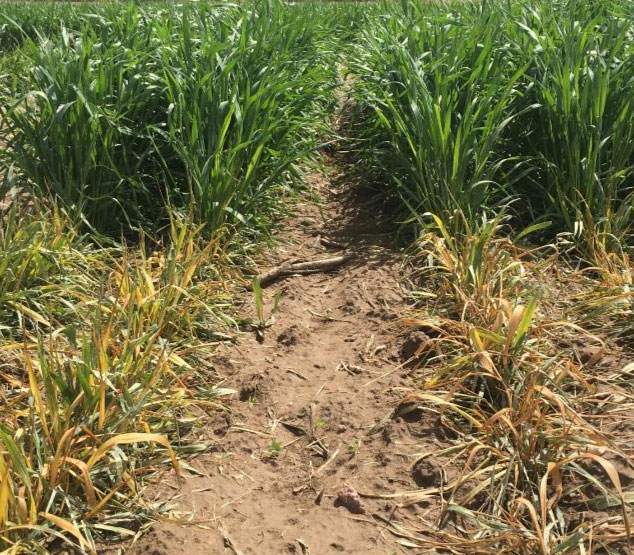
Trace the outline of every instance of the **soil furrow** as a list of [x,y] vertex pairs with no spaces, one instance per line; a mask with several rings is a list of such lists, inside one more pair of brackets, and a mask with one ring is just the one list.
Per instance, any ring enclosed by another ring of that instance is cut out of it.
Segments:
[[[408,454],[420,452],[424,423],[395,420],[380,433],[369,435],[369,430],[392,410],[404,378],[398,368],[399,356],[388,328],[406,303],[398,280],[403,255],[392,246],[390,235],[380,230],[376,210],[368,210],[362,194],[345,182],[345,176],[331,168],[327,175],[310,175],[310,180],[321,200],[321,207],[309,201],[298,204],[280,237],[279,246],[266,254],[267,266],[290,260],[312,260],[349,251],[354,258],[330,273],[292,276],[278,280],[264,291],[267,311],[276,292],[282,294],[273,322],[260,342],[253,333],[243,332],[235,345],[221,352],[215,362],[227,379],[225,385],[238,391],[230,403],[231,413],[216,415],[211,434],[218,441],[219,453],[199,458],[191,464],[200,474],[189,473],[180,483],[174,477],[165,485],[149,489],[154,500],[173,496],[173,517],[190,518],[198,525],[155,524],[127,553],[177,554],[237,553],[265,555],[287,553],[393,553],[396,547],[391,536],[376,523],[401,518],[393,499],[357,498],[354,493],[382,495],[416,488],[410,475]],[[245,297],[245,308],[255,305],[251,297]],[[420,506],[401,510],[425,512]]]

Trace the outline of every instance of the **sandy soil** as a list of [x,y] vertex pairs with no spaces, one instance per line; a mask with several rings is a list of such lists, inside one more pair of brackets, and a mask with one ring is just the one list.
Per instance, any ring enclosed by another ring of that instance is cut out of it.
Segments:
[[[389,331],[406,302],[399,282],[403,255],[391,245],[391,234],[380,229],[376,208],[370,208],[362,194],[343,186],[343,176],[332,170],[327,177],[314,175],[309,179],[321,198],[321,208],[308,201],[298,205],[276,248],[262,256],[262,270],[286,260],[313,260],[351,252],[354,258],[331,273],[287,277],[266,288],[267,311],[276,292],[281,292],[280,306],[260,343],[252,332],[242,332],[236,344],[221,351],[215,363],[227,379],[225,384],[238,392],[230,402],[230,414],[217,414],[208,433],[218,442],[219,452],[190,462],[195,470],[179,480],[172,476],[147,491],[150,500],[171,498],[174,518],[191,519],[192,525],[157,523],[133,545],[122,550],[130,555],[199,554],[386,554],[400,552],[399,542],[409,541],[388,531],[390,525],[407,520],[432,518],[436,508],[425,503],[400,503],[403,498],[393,494],[417,489],[416,478],[411,471],[411,455],[436,446],[432,422],[393,420],[376,430],[375,425],[391,413],[407,380],[396,341]],[[245,294],[245,312],[251,317],[254,303],[251,294]],[[437,469],[431,469],[426,483],[434,483]]]

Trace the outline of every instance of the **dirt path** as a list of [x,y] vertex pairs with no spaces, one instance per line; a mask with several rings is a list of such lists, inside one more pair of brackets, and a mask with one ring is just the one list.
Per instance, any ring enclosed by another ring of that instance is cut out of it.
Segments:
[[[382,528],[382,520],[401,519],[400,511],[424,511],[421,507],[396,510],[393,500],[362,498],[363,512],[357,514],[339,503],[336,496],[347,486],[363,494],[387,494],[416,488],[410,472],[411,459],[404,455],[420,452],[419,422],[407,423],[398,419],[380,433],[368,435],[370,428],[389,413],[399,396],[398,388],[403,385],[398,350],[387,329],[406,304],[398,281],[402,256],[391,244],[391,235],[379,229],[376,208],[370,208],[360,194],[351,191],[341,170],[332,169],[327,177],[314,175],[309,179],[322,200],[322,209],[309,201],[299,205],[281,237],[281,245],[266,256],[268,266],[290,259],[311,260],[335,255],[345,250],[355,257],[333,273],[289,277],[266,288],[267,307],[276,292],[281,291],[280,307],[260,344],[253,333],[242,333],[236,345],[221,352],[215,363],[227,378],[225,385],[239,392],[230,403],[231,415],[218,415],[212,431],[221,452],[194,460],[193,465],[200,474],[188,473],[184,480],[154,492],[155,497],[173,496],[174,515],[204,523],[185,527],[161,522],[125,553],[136,554],[255,554],[259,555],[291,553],[321,555],[333,553],[384,554],[400,551],[392,536]],[[252,310],[254,301],[250,295],[245,299],[245,310]]]

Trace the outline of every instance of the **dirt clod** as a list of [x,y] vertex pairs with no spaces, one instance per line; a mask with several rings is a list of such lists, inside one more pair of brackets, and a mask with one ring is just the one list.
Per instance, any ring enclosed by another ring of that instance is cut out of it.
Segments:
[[263,377],[259,374],[254,374],[248,378],[245,384],[240,388],[239,393],[239,400],[245,402],[255,400],[259,396],[262,391],[263,387]]
[[292,325],[277,336],[277,343],[284,346],[289,347],[297,345],[301,340],[303,334],[297,325]]
[[429,342],[430,338],[425,332],[418,330],[410,333],[401,346],[400,355],[402,360],[405,361],[413,360],[419,358],[423,352],[427,343]]
[[366,511],[360,496],[351,486],[344,486],[338,493],[335,502],[335,506],[343,506],[349,511],[354,514],[364,514]]
[[431,457],[428,457],[419,462],[413,471],[413,478],[417,485],[422,488],[433,487],[440,485],[440,466],[438,465],[438,461]]

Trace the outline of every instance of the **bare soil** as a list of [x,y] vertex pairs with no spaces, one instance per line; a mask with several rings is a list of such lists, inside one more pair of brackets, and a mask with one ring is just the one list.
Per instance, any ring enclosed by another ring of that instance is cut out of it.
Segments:
[[[215,362],[226,381],[223,385],[237,390],[229,404],[230,412],[216,414],[207,434],[217,442],[219,452],[189,461],[195,472],[184,471],[181,480],[171,475],[145,493],[148,501],[171,500],[173,518],[190,521],[188,525],[160,521],[124,552],[131,555],[198,554],[384,554],[401,552],[398,542],[409,541],[389,526],[407,520],[432,519],[438,508],[400,494],[417,489],[417,483],[435,484],[438,470],[432,467],[424,477],[412,472],[411,465],[416,453],[439,447],[433,433],[436,423],[415,419],[387,419],[408,383],[399,347],[403,341],[392,336],[393,323],[407,304],[401,287],[402,253],[392,245],[392,234],[380,227],[381,216],[363,193],[345,182],[345,176],[332,169],[328,175],[309,175],[310,184],[321,200],[320,205],[306,200],[298,204],[280,236],[278,246],[262,256],[262,271],[285,261],[314,260],[348,252],[354,258],[332,272],[283,278],[265,289],[267,312],[277,291],[282,293],[279,308],[260,342],[253,332],[242,332],[236,344],[222,349]],[[253,294],[244,293],[244,316],[254,316]]]

